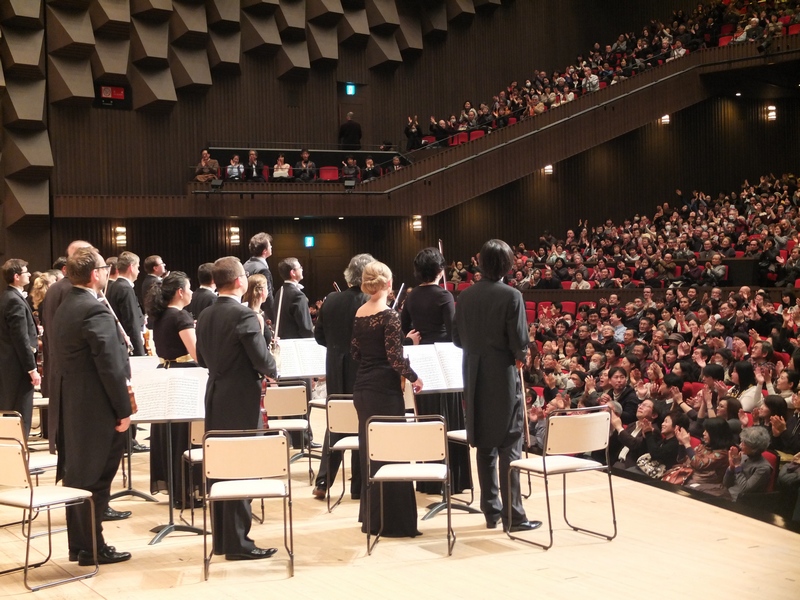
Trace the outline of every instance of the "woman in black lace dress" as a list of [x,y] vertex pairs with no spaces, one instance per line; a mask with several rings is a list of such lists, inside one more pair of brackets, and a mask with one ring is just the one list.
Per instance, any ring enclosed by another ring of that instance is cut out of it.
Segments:
[[[422,390],[422,381],[410,367],[403,355],[403,338],[399,314],[387,306],[386,299],[391,288],[392,274],[388,267],[376,260],[366,266],[363,272],[361,290],[371,297],[357,312],[354,322],[351,352],[354,359],[359,362],[353,393],[355,407],[359,418],[359,444],[362,473],[366,473],[366,421],[375,415],[404,416],[404,404],[400,378],[405,376],[412,384],[415,392]],[[384,483],[384,527],[382,535],[386,537],[413,537],[420,534],[417,528],[417,509],[413,487],[410,482]],[[373,487],[369,498],[366,492],[366,477],[363,478],[359,519],[362,524],[362,531],[377,534],[380,528],[380,495],[378,486]],[[371,502],[371,523],[365,523],[367,502]],[[381,464],[372,462],[372,473],[376,472]]]

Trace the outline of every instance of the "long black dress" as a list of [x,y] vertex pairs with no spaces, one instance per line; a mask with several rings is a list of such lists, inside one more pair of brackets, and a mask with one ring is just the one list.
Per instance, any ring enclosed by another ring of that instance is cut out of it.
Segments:
[[[417,330],[421,337],[420,344],[427,344],[452,342],[451,330],[455,307],[452,294],[440,286],[434,285],[419,285],[408,293],[401,315],[402,331],[407,334],[411,329]],[[463,404],[463,393],[436,393],[417,395],[416,400],[418,415],[440,415],[444,417],[449,431],[465,428]],[[463,444],[449,442],[448,449],[451,474],[452,493],[459,493],[470,487],[470,474],[469,447]],[[418,492],[429,494],[441,494],[443,490],[439,482],[417,482],[416,487]]]
[[[366,458],[366,421],[375,415],[404,416],[404,403],[400,380],[401,375],[413,382],[418,379],[402,352],[402,335],[399,315],[393,310],[387,309],[373,315],[355,318],[351,351],[353,358],[359,362],[353,393],[354,403],[359,419],[359,447],[362,473],[367,473]],[[417,527],[417,509],[413,485],[409,482],[384,483],[384,529],[382,535],[386,537],[413,537],[419,534]],[[370,533],[377,534],[380,528],[380,495],[378,485],[374,486],[368,498],[366,491],[366,476],[362,482],[359,516],[363,533],[367,532],[366,516],[367,502],[371,503]],[[382,463],[371,462],[373,475]]]
[[[188,506],[193,496],[189,486],[189,470],[185,470],[185,481],[181,482],[181,455],[189,448],[190,438],[190,423],[155,423],[151,425],[150,480],[151,493],[167,492],[168,461],[173,460],[173,504],[177,507]],[[168,308],[152,323],[153,335],[157,355],[162,359],[172,361],[189,353],[179,335],[181,331],[194,328],[193,316],[184,310]],[[170,362],[168,368],[198,367],[195,362]],[[198,489],[202,481],[202,470],[198,468],[193,475],[193,483]],[[168,454],[168,436],[171,432],[172,456]],[[181,490],[186,490],[186,496],[181,498]]]

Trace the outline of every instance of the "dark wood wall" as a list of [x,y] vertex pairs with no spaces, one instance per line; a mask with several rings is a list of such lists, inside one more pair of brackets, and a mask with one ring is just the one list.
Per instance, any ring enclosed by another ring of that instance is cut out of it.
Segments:
[[353,101],[364,106],[357,118],[363,124],[366,144],[377,144],[386,139],[400,142],[406,114],[418,114],[421,120],[458,111],[467,98],[475,102],[489,99],[511,80],[528,78],[535,67],[549,71],[570,64],[578,50],[588,49],[596,41],[611,43],[621,31],[638,30],[652,17],[668,19],[673,8],[689,8],[693,4],[686,0],[619,0],[612,3],[575,0],[508,1],[491,14],[479,13],[469,26],[450,24],[445,39],[425,39],[423,52],[390,72],[366,69],[364,50],[340,47],[340,57],[335,67],[312,69],[307,79],[300,81],[278,81],[273,57],[242,55],[241,74],[215,74],[212,87],[202,94],[179,92],[177,103],[169,114],[48,106],[48,117],[55,164],[52,181],[52,194],[155,195],[180,193],[198,159],[199,149],[210,142],[235,146],[317,146],[334,143],[340,119],[338,82],[353,81],[364,86]]

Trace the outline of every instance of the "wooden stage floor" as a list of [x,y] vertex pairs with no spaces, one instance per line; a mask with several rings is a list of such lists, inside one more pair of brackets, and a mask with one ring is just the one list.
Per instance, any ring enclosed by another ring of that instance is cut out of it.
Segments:
[[[253,525],[251,535],[259,546],[277,546],[280,552],[268,561],[228,562],[216,556],[207,583],[202,576],[202,537],[175,532],[158,545],[150,546],[151,528],[168,520],[166,497],[159,494],[159,504],[126,498],[112,502],[114,509],[134,511],[131,519],[104,524],[107,542],[134,555],[129,562],[101,567],[97,577],[37,592],[38,600],[65,599],[210,599],[276,597],[296,599],[469,598],[510,598],[532,594],[540,598],[617,598],[640,591],[648,598],[797,598],[800,591],[800,537],[795,533],[723,509],[619,477],[613,477],[619,534],[612,542],[572,531],[561,518],[561,483],[553,485],[555,544],[548,552],[511,540],[500,530],[486,530],[483,517],[454,511],[453,522],[458,539],[452,557],[446,557],[445,514],[418,523],[423,536],[413,539],[383,539],[370,557],[356,521],[358,502],[347,499],[330,515],[324,503],[312,498],[304,461],[299,461],[293,473],[295,561],[295,577],[288,578],[286,554],[282,546],[282,511],[279,502],[268,502],[266,523]],[[569,496],[575,523],[598,529],[611,527],[606,481],[601,473],[586,473],[571,479]],[[54,560],[30,574],[33,582],[84,570],[67,560],[66,532],[54,535]],[[24,543],[19,526],[0,530],[0,571],[24,560]],[[0,597],[11,598],[28,594],[20,573],[0,577]],[[545,513],[542,483],[534,480],[534,494],[524,502],[529,518],[543,518]],[[134,488],[148,491],[148,454],[135,454],[134,459]],[[33,558],[47,549],[45,536],[34,541]],[[417,495],[421,517],[434,497]],[[19,518],[15,512],[0,508],[2,523]],[[53,514],[56,525],[64,525],[63,510]],[[112,491],[123,488],[120,474]],[[545,531],[526,534],[544,539]],[[41,528],[45,521],[40,517],[35,524]]]

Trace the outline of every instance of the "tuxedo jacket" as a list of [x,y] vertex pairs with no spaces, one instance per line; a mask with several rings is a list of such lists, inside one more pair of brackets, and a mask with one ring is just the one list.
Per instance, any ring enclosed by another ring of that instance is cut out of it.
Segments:
[[38,344],[38,334],[29,305],[18,290],[8,287],[0,296],[0,409],[19,411],[29,426],[32,409],[33,386],[29,372],[37,368],[34,351]]
[[64,479],[65,484],[76,487],[91,486],[100,478],[107,463],[117,433],[115,429],[118,421],[131,415],[131,406],[127,386],[130,375],[127,346],[110,311],[88,290],[74,286],[56,311],[52,324],[53,330],[52,349],[58,368],[51,393],[51,406],[54,398],[60,409],[61,426],[58,431],[58,477]]
[[328,394],[347,394],[353,391],[358,364],[352,357],[350,350],[355,313],[369,298],[358,287],[352,287],[344,291],[332,293],[328,295],[319,312],[314,330],[314,336],[318,344],[326,347],[326,377]]
[[192,300],[187,307],[187,309],[193,316],[196,321],[202,311],[212,305],[216,301],[217,295],[212,291],[204,288],[200,288],[193,293]]
[[127,280],[117,280],[114,285],[107,289],[107,300],[132,343],[134,356],[146,356],[143,337],[144,316],[135,294],[133,287]]
[[313,337],[313,326],[309,310],[308,300],[304,293],[294,284],[285,282],[276,299],[276,306],[281,306],[278,324],[279,330],[276,334],[279,338],[286,339],[308,338]]
[[260,414],[261,374],[276,377],[276,363],[267,346],[255,313],[236,299],[228,296],[220,296],[215,303],[203,311],[199,316],[196,329],[198,364],[209,369],[209,375],[205,397],[206,413],[205,423],[207,431],[212,430],[253,429],[258,427]]
[[43,369],[42,394],[50,399],[48,409],[48,439],[50,452],[55,454],[60,417],[58,400],[51,391],[55,386],[57,374],[59,370],[58,358],[53,350],[55,334],[54,321],[56,312],[73,287],[68,278],[63,278],[49,287],[43,303],[40,309],[40,318],[43,328]]

